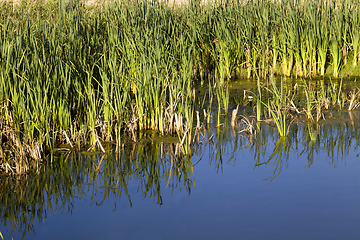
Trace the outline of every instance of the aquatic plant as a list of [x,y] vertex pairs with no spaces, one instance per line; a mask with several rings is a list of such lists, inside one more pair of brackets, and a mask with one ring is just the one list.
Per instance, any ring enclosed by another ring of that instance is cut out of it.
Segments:
[[349,105],[348,110],[350,111],[354,110],[360,106],[359,98],[360,96],[360,89],[359,88],[352,90],[349,94],[350,99],[349,100]]
[[342,88],[342,80],[338,83],[333,83],[330,77],[329,83],[325,85],[324,81],[320,80],[319,84],[312,82],[308,82],[308,83],[303,80],[303,92],[305,96],[304,105],[305,105],[304,110],[308,119],[312,121],[316,121],[317,122],[321,119],[325,119],[324,110],[329,110],[331,106],[334,108],[336,107],[341,110],[345,104],[344,95]]
[[[173,32],[159,43],[157,33],[162,32],[167,25],[156,23],[160,20],[156,15],[164,19],[172,16],[166,4],[150,5],[128,2],[93,10],[91,18],[87,17],[87,9],[80,3],[71,2],[66,5],[61,4],[58,12],[48,19],[49,23],[41,21],[42,15],[26,20],[19,17],[18,22],[1,25],[2,36],[1,41],[3,47],[1,55],[1,100],[5,126],[13,131],[19,144],[9,144],[20,147],[20,153],[26,144],[32,146],[33,140],[39,147],[32,147],[29,154],[22,155],[30,161],[38,162],[44,154],[42,148],[51,149],[63,142],[75,146],[88,144],[102,148],[101,141],[119,141],[124,131],[130,131],[135,142],[138,130],[149,129],[157,130],[163,134],[185,133],[185,127],[175,121],[175,115],[182,118],[183,123],[191,125],[193,111],[190,106],[194,99],[192,86],[193,68],[192,54],[188,46],[192,39],[179,32]],[[29,167],[22,166],[15,169],[17,173],[27,171]],[[170,44],[171,39],[180,39],[175,46]],[[7,167],[15,168],[11,162],[6,162]],[[139,23],[144,31],[135,30]],[[142,22],[143,18],[149,18],[149,22]],[[105,18],[115,14],[117,18]],[[134,13],[138,14],[129,18],[127,16]],[[155,12],[159,8],[165,12]],[[122,29],[135,29],[129,32]],[[169,51],[170,47],[178,51]],[[40,157],[31,157],[40,153]],[[24,159],[17,157],[13,159]]]
[[[212,100],[214,96],[227,115],[229,108],[228,80],[236,76],[266,79],[267,75],[309,76],[319,73],[324,75],[328,66],[332,66],[334,77],[341,76],[341,68],[347,64],[348,56],[353,56],[352,64],[357,65],[359,52],[356,31],[359,27],[359,2],[349,0],[341,5],[337,0],[311,1],[254,1],[248,2],[234,1],[228,2],[218,1],[203,3],[192,1],[188,4],[170,5],[163,1],[142,2],[136,1],[123,1],[88,7],[82,1],[57,1],[35,2],[23,1],[18,5],[5,2],[0,4],[0,120],[3,126],[2,137],[2,168],[15,173],[22,173],[37,166],[57,145],[65,143],[76,149],[86,146],[104,151],[103,143],[110,140],[118,150],[123,135],[129,133],[135,143],[143,130],[153,130],[165,135],[192,136],[195,109],[198,102],[194,87],[209,85],[209,106],[205,108],[206,122],[210,122]],[[270,85],[269,89],[274,96],[281,96],[280,100],[273,99],[268,101],[261,96],[257,102],[257,119],[261,119],[263,101],[283,136],[286,128],[286,117],[285,98]],[[345,100],[336,92],[337,105],[342,108]],[[218,125],[223,110],[219,108]]]
[[267,99],[267,102],[262,101],[263,106],[265,107],[269,114],[268,114],[272,121],[274,121],[279,133],[283,138],[287,133],[287,120],[289,100],[289,96],[285,92],[284,84],[282,78],[279,87],[276,84],[275,79],[270,78],[270,87],[264,86],[264,88],[268,93],[273,95]]
[[251,137],[254,134],[256,134],[256,130],[257,130],[256,124],[253,118],[242,115],[241,116],[241,121],[239,125],[240,125],[241,129],[238,133],[241,134],[239,133],[245,132],[245,133],[250,135]]

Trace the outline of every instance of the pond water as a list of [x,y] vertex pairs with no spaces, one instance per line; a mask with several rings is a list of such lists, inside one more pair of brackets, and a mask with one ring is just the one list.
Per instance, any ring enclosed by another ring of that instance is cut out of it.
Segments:
[[[55,157],[36,175],[13,179],[2,176],[0,181],[1,193],[0,203],[1,221],[0,231],[6,239],[193,239],[360,239],[360,161],[359,157],[360,131],[360,111],[342,113],[345,120],[309,125],[303,122],[291,125],[287,138],[279,138],[274,127],[264,124],[255,136],[237,134],[238,129],[223,126],[219,129],[213,127],[203,132],[204,140],[192,148],[192,157],[181,158],[179,142],[173,141],[161,141],[160,137],[145,134],[137,143],[125,143],[120,153],[90,155],[64,152]],[[310,138],[310,131],[314,137]]]

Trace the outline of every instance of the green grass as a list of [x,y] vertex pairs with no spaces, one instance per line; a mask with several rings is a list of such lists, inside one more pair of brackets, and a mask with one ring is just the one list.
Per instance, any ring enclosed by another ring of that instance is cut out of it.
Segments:
[[[341,69],[347,69],[349,62],[356,69],[359,52],[357,32],[360,26],[359,2],[348,0],[340,5],[337,0],[311,1],[304,3],[300,1],[254,1],[247,3],[240,1],[225,2],[219,1],[201,4],[194,0],[188,5],[169,5],[165,2],[121,1],[88,8],[82,1],[22,1],[18,5],[7,2],[0,4],[0,119],[2,123],[3,145],[6,154],[1,157],[4,161],[1,168],[20,173],[35,167],[58,143],[67,143],[75,147],[86,145],[102,148],[101,141],[111,141],[117,146],[125,133],[129,133],[135,142],[142,130],[152,130],[165,134],[183,137],[187,131],[192,132],[194,107],[198,101],[194,89],[198,83],[202,86],[209,85],[209,99],[216,97],[219,107],[223,107],[226,115],[229,107],[228,81],[236,76],[257,77],[265,78],[269,75],[302,76],[323,75],[328,67],[332,66],[334,77],[341,76]],[[268,109],[276,109],[279,103],[272,100],[267,105]],[[277,123],[283,133],[286,122],[283,117]],[[274,116],[286,110],[279,111],[269,112]],[[206,109],[209,120],[211,106]],[[181,118],[182,126],[174,119]],[[192,144],[192,139],[187,139],[187,143]],[[222,113],[219,109],[218,120]]]
[[[280,136],[283,137],[287,135],[288,125],[287,120],[288,122],[288,107],[291,101],[289,93],[287,93],[284,84],[282,77],[281,79],[280,86],[277,86],[275,79],[270,78],[270,86],[265,86],[261,87],[265,90],[265,95],[269,95],[266,100],[262,100],[259,96],[259,102],[263,105],[265,114],[274,122],[276,126]],[[258,117],[261,106],[257,102],[257,115]],[[264,93],[260,93],[261,91],[259,89],[259,95],[264,95]]]

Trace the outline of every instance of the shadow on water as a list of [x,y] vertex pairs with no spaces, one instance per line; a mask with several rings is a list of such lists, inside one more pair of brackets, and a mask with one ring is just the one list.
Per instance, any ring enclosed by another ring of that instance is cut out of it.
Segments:
[[240,127],[233,128],[224,126],[219,128],[211,127],[202,131],[198,140],[191,148],[191,154],[187,157],[182,154],[179,142],[145,133],[143,137],[137,143],[125,142],[120,153],[88,155],[74,152],[63,152],[59,154],[36,174],[13,178],[1,176],[0,185],[0,213],[2,223],[12,235],[20,231],[24,236],[30,232],[35,232],[34,224],[43,222],[50,216],[59,211],[66,214],[72,214],[74,198],[90,197],[91,204],[101,206],[108,198],[115,199],[114,212],[116,208],[116,202],[123,201],[129,201],[129,207],[133,207],[132,200],[132,194],[140,194],[145,198],[149,198],[159,205],[163,205],[162,192],[163,188],[170,188],[172,192],[184,189],[190,196],[191,188],[195,186],[194,173],[200,161],[207,161],[217,173],[222,173],[224,165],[235,165],[242,151],[249,151],[254,161],[254,171],[265,166],[271,166],[274,173],[263,180],[268,181],[274,181],[291,163],[290,156],[306,156],[307,161],[303,168],[310,168],[315,160],[326,154],[329,165],[336,167],[340,164],[346,165],[346,156],[352,151],[358,149],[360,142],[360,111],[343,112],[343,116],[346,120],[318,123],[299,122],[290,126],[287,137],[280,137],[275,128],[266,123],[261,123],[260,130],[253,134],[240,133]]

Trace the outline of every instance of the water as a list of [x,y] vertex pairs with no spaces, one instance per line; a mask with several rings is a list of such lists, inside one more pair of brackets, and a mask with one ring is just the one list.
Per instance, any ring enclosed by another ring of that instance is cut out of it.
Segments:
[[[275,129],[265,124],[257,136],[240,135],[225,126],[218,131],[214,128],[204,131],[205,141],[192,149],[193,157],[182,159],[178,143],[154,141],[145,138],[137,144],[126,143],[120,155],[81,155],[65,152],[42,170],[39,175],[18,180],[1,177],[1,195],[0,208],[2,220],[0,230],[6,239],[57,239],[360,239],[360,163],[358,146],[360,142],[360,112],[352,112],[351,119],[345,111],[345,121],[308,125],[301,123],[291,126],[287,140],[279,138]],[[312,141],[309,135],[309,128],[314,130],[317,141]],[[213,141],[206,141],[214,133]]]

